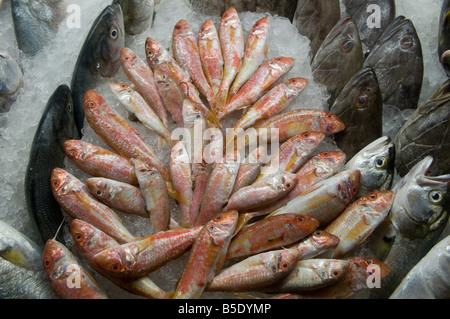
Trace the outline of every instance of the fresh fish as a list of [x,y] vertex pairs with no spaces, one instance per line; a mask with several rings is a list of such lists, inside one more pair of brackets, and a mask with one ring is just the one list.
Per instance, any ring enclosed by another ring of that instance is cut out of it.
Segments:
[[[324,111],[313,109],[299,109],[297,110],[281,113],[265,121],[256,124],[254,127],[258,130],[262,131],[264,135],[258,134],[263,138],[270,142],[270,133],[271,129],[278,129],[278,137],[280,142],[283,142],[292,137],[299,134],[310,131],[321,131],[328,135],[339,132],[345,129],[344,123],[335,115],[326,111]],[[262,129],[267,129],[267,133],[265,135]]]
[[80,254],[92,269],[114,283],[121,288],[134,294],[153,299],[166,299],[171,297],[173,295],[159,288],[148,276],[142,277],[135,280],[121,280],[113,276],[110,276],[94,263],[93,259],[96,254],[108,249],[119,246],[119,243],[105,233],[90,224],[78,219],[73,219],[70,225],[70,229],[74,244]]
[[448,77],[450,74],[450,41],[449,43],[450,38],[449,34],[450,30],[450,24],[448,23],[450,8],[450,3],[448,0],[444,0],[442,4],[440,16],[439,21],[438,44],[438,56],[439,60],[445,71]]
[[230,6],[222,15],[219,28],[219,37],[224,63],[223,77],[219,91],[212,106],[215,112],[221,111],[222,113],[226,113],[223,108],[227,102],[229,90],[235,78],[239,71],[244,56],[245,46],[245,40],[239,16],[235,8]]
[[56,298],[42,268],[42,255],[43,251],[41,247],[17,230],[8,224],[0,220],[0,283],[1,287],[0,294],[0,299],[49,299]]
[[100,177],[101,178],[88,178],[85,182],[89,190],[93,196],[104,204],[116,210],[118,210],[124,213],[136,215],[146,218],[148,218],[149,214],[146,209],[144,198],[139,188],[135,186],[122,182]]
[[317,258],[319,259],[311,259],[299,260],[294,266],[291,272],[283,279],[271,286],[265,289],[266,290],[274,292],[293,292],[310,291],[332,285],[343,279],[351,264],[346,260]]
[[448,220],[448,186],[450,182],[450,175],[430,176],[428,172],[432,171],[433,158],[428,156],[414,166],[409,173],[399,180],[392,190],[395,194],[389,218],[381,225],[377,229],[367,240],[369,249],[370,253],[381,258],[391,269],[390,275],[384,279],[383,289],[372,290],[369,298],[388,298],[406,275],[421,258],[434,246],[446,225]]
[[388,136],[383,136],[373,141],[362,149],[346,163],[345,168],[348,169],[358,169],[361,173],[360,184],[357,197],[360,197],[368,194],[376,190],[386,190],[391,188],[394,174],[394,164],[395,152],[393,144]]
[[162,231],[129,243],[115,246],[97,253],[92,260],[102,271],[110,276],[123,279],[123,280],[136,279],[145,276],[185,253],[191,246],[203,227],[196,227],[196,228],[176,230]]
[[63,245],[55,240],[49,239],[46,243],[43,254],[43,265],[50,283],[57,296],[61,299],[107,299],[109,298],[105,291],[99,285],[89,272],[83,267],[78,259]]
[[301,34],[309,38],[311,47],[310,56],[311,60],[315,56],[320,46],[333,27],[340,20],[340,7],[339,0],[299,0],[293,17],[293,23],[298,29]]
[[387,28],[365,61],[363,66],[373,68],[377,76],[383,99],[383,108],[390,106],[394,106],[401,110],[406,109],[415,109],[417,107],[422,85],[423,71],[423,60],[421,43],[414,26],[412,22],[403,16],[398,16]]
[[196,216],[191,216],[191,206],[193,195],[193,185],[191,167],[190,159],[182,141],[178,142],[172,147],[170,155],[170,173],[174,188],[180,195],[184,199],[186,203],[180,202],[178,203],[180,214],[180,226],[187,228],[194,224]]
[[145,142],[137,131],[122,117],[112,108],[100,94],[92,90],[88,90],[85,96],[84,107],[87,121],[99,137],[108,145],[118,153],[128,159],[135,158],[141,158],[157,168],[166,181],[170,181],[169,173],[167,169],[161,161],[156,155],[151,147]]
[[37,1],[17,0],[11,0],[11,10],[14,26],[17,42],[20,50],[31,56],[35,55],[51,41],[56,35],[60,24],[65,18],[66,13],[67,1],[63,0],[41,0]]
[[334,248],[339,244],[340,238],[326,231],[322,230],[315,230],[312,234],[307,237],[303,239],[297,244],[289,248],[292,249],[296,249],[300,253],[299,260],[311,259],[317,256],[322,253]]
[[108,150],[90,143],[80,140],[67,140],[62,144],[67,157],[79,168],[90,175],[96,177],[103,177],[137,186],[138,182],[135,173],[134,167],[129,160],[119,155]]
[[154,73],[147,63],[138,56],[135,52],[128,48],[126,46],[120,50],[121,64],[123,69],[128,78],[133,84],[135,88],[153,110],[158,115],[164,126],[168,127],[168,118],[165,104],[159,92]]
[[72,96],[74,103],[74,109],[76,124],[81,138],[83,134],[82,130],[85,123],[83,103],[85,94],[92,84],[97,74],[103,77],[109,78],[114,76],[118,71],[120,67],[120,51],[124,44],[125,40],[122,9],[117,3],[106,7],[98,16],[94,22],[86,38],[77,60],[73,73],[71,84]]
[[254,73],[264,61],[267,55],[268,45],[269,20],[267,16],[255,22],[247,37],[242,65],[229,91],[229,97],[232,98]]
[[450,260],[449,261],[450,245],[450,236],[447,236],[433,247],[411,270],[405,277],[390,297],[392,299],[450,299],[450,284],[448,275]]
[[371,142],[382,136],[382,120],[383,110],[382,97],[375,72],[369,68],[364,68],[353,76],[345,86],[330,108],[330,112],[336,114],[345,125],[345,130],[334,135],[337,146],[346,153],[347,157],[351,158],[363,148]]
[[435,161],[433,173],[438,175],[450,172],[450,165],[448,165],[448,152],[450,140],[448,128],[450,124],[450,81],[446,81],[436,89],[436,91],[422,104],[418,107],[397,133],[394,139],[396,150],[395,166],[401,176],[403,176],[418,162],[427,156],[432,156]]
[[[34,136],[31,148],[30,155],[25,177],[25,197],[29,213],[37,226],[44,243],[49,239],[54,237],[60,225],[63,220],[63,216],[59,205],[53,196],[51,187],[49,182],[51,177],[52,170],[56,167],[64,167],[65,154],[63,148],[63,143],[69,139],[78,138],[78,133],[75,125],[74,112],[70,89],[67,85],[60,85],[53,93],[49,99],[43,112]],[[65,242],[61,233],[57,238],[61,242]]]
[[355,169],[353,170],[344,170],[329,178],[317,183],[306,189],[285,205],[272,213],[268,216],[275,216],[285,214],[295,214],[303,216],[310,216],[318,220],[321,226],[326,225],[337,217],[341,213],[342,213],[357,193],[360,181],[360,171]]
[[295,174],[282,171],[278,172],[263,178],[262,179],[248,186],[241,188],[231,195],[224,210],[229,210],[234,209],[240,211],[252,209],[274,202],[288,193],[295,187],[297,180]]
[[248,186],[253,183],[260,174],[262,165],[267,161],[267,151],[265,146],[260,146],[255,148],[241,164],[236,178],[232,193],[233,194],[242,188]]
[[182,111],[183,103],[185,96],[181,89],[170,75],[161,71],[157,68],[154,73],[154,77],[160,95],[165,105],[167,110],[171,116],[174,121],[181,126],[183,125],[183,116]]
[[345,17],[336,24],[324,40],[318,50],[311,64],[312,73],[315,81],[326,86],[330,97],[328,100],[329,105],[331,106],[345,85],[363,66],[363,56],[361,43],[358,30],[354,21],[349,17]]
[[261,288],[272,284],[286,277],[292,271],[296,264],[299,254],[296,250],[284,249],[282,250],[266,252],[251,256],[226,268],[216,275],[212,281],[208,285],[206,289],[210,291],[246,291]]
[[[112,82],[110,85],[111,89],[122,104],[129,113],[134,115],[139,121],[152,131],[158,134],[162,138],[169,142],[171,141],[171,133],[167,127],[139,93],[124,83]],[[163,142],[159,141],[158,145],[162,146]]]
[[350,251],[366,239],[386,218],[391,208],[394,194],[391,190],[382,190],[373,192],[358,199],[352,203],[335,219],[325,228],[325,231],[339,237],[340,241],[337,247],[325,255],[320,255],[323,257],[340,258]]
[[15,98],[16,94],[20,89],[23,85],[23,74],[21,68],[11,55],[5,49],[0,46],[0,113],[7,112],[10,110],[11,104]]
[[142,194],[144,198],[146,209],[149,214],[154,232],[164,231],[168,229],[170,219],[169,196],[166,186],[166,184],[158,169],[154,167],[150,164],[139,159],[131,159],[135,166],[136,174]]
[[239,91],[229,98],[228,102],[217,111],[217,115],[219,119],[230,113],[250,106],[254,103],[272,88],[272,86],[282,79],[292,68],[295,62],[295,59],[288,57],[277,57],[279,58],[272,59],[260,65],[257,69],[240,89]]
[[126,229],[118,215],[112,209],[96,200],[91,194],[86,186],[74,176],[61,168],[54,168],[51,175],[51,184],[54,196],[61,207],[71,218],[77,218],[88,222],[97,227],[121,243],[132,241],[136,238]]
[[283,246],[291,244],[309,235],[319,226],[319,222],[314,218],[307,216],[301,216],[294,214],[285,214],[281,215],[267,217],[253,224],[243,228],[234,236],[228,248],[227,259],[250,256],[254,254],[273,249],[280,248]]
[[224,64],[221,47],[218,34],[214,24],[211,19],[207,19],[201,27],[199,31],[198,42],[199,53],[204,73],[213,92],[214,96],[218,93],[223,77],[223,68]]
[[155,0],[114,0],[113,3],[119,3],[123,11],[124,23],[126,33],[132,35],[137,35],[141,34],[147,30],[152,25],[154,16],[155,6]]
[[[373,5],[378,6],[378,8],[373,8],[369,6],[369,4],[363,1],[353,0],[344,0],[343,4],[345,8],[345,12],[353,19],[358,27],[360,37],[364,56],[367,56],[371,51],[385,30],[392,22],[396,16],[396,8],[394,0],[380,0],[369,2]],[[376,19],[374,22],[374,15],[377,14]]]
[[211,104],[214,100],[215,95],[203,71],[203,67],[201,62],[198,44],[197,43],[197,39],[188,21],[183,19],[178,21],[174,28],[172,36],[172,50],[174,57],[181,67],[185,69],[189,74],[194,84],[202,95],[205,96],[209,103]]
[[175,288],[174,299],[186,299],[199,298],[206,287],[213,279],[222,267],[231,239],[236,227],[238,218],[238,212],[234,210],[230,211],[222,212],[204,226],[197,236],[189,253],[188,259],[182,274]]

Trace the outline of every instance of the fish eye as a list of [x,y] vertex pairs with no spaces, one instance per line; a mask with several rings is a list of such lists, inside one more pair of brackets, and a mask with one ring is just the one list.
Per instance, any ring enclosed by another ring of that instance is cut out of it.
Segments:
[[284,263],[282,266],[282,268],[287,269],[288,267],[288,263]]
[[322,231],[320,230],[318,230],[314,232],[313,235],[317,236],[322,234]]
[[429,196],[430,201],[434,203],[438,203],[442,201],[443,197],[443,195],[441,191],[431,190],[433,191],[430,191],[428,196]]
[[290,188],[291,186],[292,185],[288,183],[287,185],[286,183],[286,188]]
[[402,38],[400,43],[402,48],[405,49],[407,49],[413,46],[414,42],[411,36],[404,36],[406,37]]
[[382,168],[386,167],[387,163],[387,159],[384,157],[377,157],[375,160],[375,166],[378,168]]
[[220,221],[222,218],[222,216],[220,215],[218,216],[217,216],[213,219],[216,221]]
[[48,258],[46,258],[44,262],[44,267],[47,269],[51,267],[51,263],[52,264],[50,259]]
[[370,194],[370,199],[373,200],[374,200],[378,197],[374,194],[372,194],[371,196]]
[[361,95],[356,99],[355,104],[358,109],[361,109],[367,106],[368,100],[368,96],[366,95]]
[[68,112],[72,112],[73,108],[73,106],[71,102],[67,103],[67,108]]
[[333,270],[332,273],[331,272],[333,278],[337,278],[341,276],[341,272],[338,270]]
[[78,232],[75,236],[75,239],[79,242],[81,242],[83,238],[84,237],[80,234]]
[[102,191],[101,190],[97,190],[96,193],[97,195],[101,196],[102,195]]
[[353,42],[350,40],[344,40],[346,41],[342,42],[341,47],[341,51],[343,52],[347,52],[351,51],[351,50],[353,47]]
[[120,265],[116,263],[115,265],[114,263],[111,267],[112,270],[115,271],[120,271],[121,269]]
[[150,51],[147,51],[148,56],[151,57],[153,56],[154,52],[149,50]]
[[113,27],[110,29],[109,36],[110,34],[110,38],[115,39],[117,39],[118,35],[118,31],[117,28]]
[[298,222],[302,222],[303,220],[303,218],[301,217],[299,217],[297,218]]

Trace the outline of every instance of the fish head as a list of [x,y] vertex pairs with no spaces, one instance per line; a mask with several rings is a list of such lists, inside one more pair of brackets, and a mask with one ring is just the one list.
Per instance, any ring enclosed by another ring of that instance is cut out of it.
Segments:
[[101,251],[93,256],[92,262],[103,271],[115,277],[123,277],[127,270],[128,265],[134,258],[129,259],[129,254],[126,253],[126,249],[120,245]]
[[340,240],[341,239],[337,236],[327,231],[323,230],[315,230],[310,236],[311,241],[314,247],[317,249],[325,250],[330,249],[335,247],[339,244]]
[[307,215],[302,215],[291,213],[287,214],[275,215],[272,217],[287,215],[283,217],[276,217],[279,218],[286,218],[286,223],[284,229],[291,238],[298,238],[298,233],[304,233],[309,234],[319,227],[319,221],[316,219]]
[[79,137],[78,132],[75,121],[74,112],[74,107],[71,90],[66,84],[58,86],[50,98],[48,107],[58,108],[58,114],[61,118],[61,120],[53,123],[60,123],[58,128],[56,128],[61,134],[62,139],[73,139]]
[[367,288],[367,279],[374,274],[381,279],[385,277],[389,274],[390,270],[389,266],[382,262],[374,258],[366,257],[351,257],[346,259],[350,264],[349,273],[351,285],[355,292],[356,291],[362,289]]
[[174,27],[173,31],[173,35],[176,36],[193,36],[194,34],[192,29],[188,21],[184,19],[182,19],[178,21]]
[[92,256],[102,251],[118,245],[117,241],[102,231],[90,224],[86,222],[79,219],[74,219],[71,221],[70,228],[71,234],[75,245],[80,252],[84,255],[88,255]]
[[274,274],[290,272],[295,266],[300,256],[299,252],[294,249],[283,249],[259,254],[259,259],[262,264],[269,271]]
[[294,188],[297,183],[297,175],[292,173],[285,172],[281,172],[280,174],[275,175],[273,179],[274,179],[273,184],[275,188],[279,190],[284,192],[288,192]]
[[100,94],[95,91],[90,89],[85,94],[83,101],[83,105],[85,112],[88,111],[92,111],[104,104],[106,101]]
[[341,151],[325,151],[318,154],[311,159],[311,163],[315,169],[315,173],[317,176],[330,175],[342,171],[344,167],[346,158],[346,154]]
[[193,126],[195,122],[199,121],[203,121],[204,119],[201,107],[196,103],[189,99],[184,99],[182,108],[182,112],[184,121],[184,126],[188,128]]
[[171,161],[176,162],[186,163],[190,163],[190,158],[188,153],[182,141],[178,141],[180,142],[175,143],[171,150],[171,155],[170,153]]
[[360,185],[360,178],[361,174],[359,170],[354,169],[352,170],[346,170],[339,173],[335,175],[337,182],[338,180],[337,188],[337,192],[336,197],[342,202],[348,204],[356,195],[359,189]]
[[291,70],[295,63],[295,59],[290,57],[278,57],[266,62],[270,66],[272,74],[283,74],[289,72],[289,70]]
[[316,118],[317,123],[318,121],[318,127],[320,127],[320,130],[326,134],[332,134],[340,132],[344,130],[345,129],[345,125],[340,119],[338,116],[332,113],[325,111],[321,112],[323,113],[317,115]]
[[131,97],[133,93],[133,89],[126,84],[124,83],[114,82],[110,82],[109,85],[111,89],[114,93],[119,99],[120,100],[129,100]]
[[283,84],[285,88],[287,98],[289,99],[294,98],[304,89],[309,82],[309,80],[304,78],[298,77],[296,78],[291,78],[285,81],[284,82]]
[[256,35],[257,36],[267,34],[267,33],[269,26],[269,18],[266,16],[255,22],[251,29],[250,34]]
[[342,279],[348,272],[350,267],[350,263],[346,260],[336,259],[332,259],[326,260],[325,258],[324,262],[328,264],[326,268],[327,271],[323,274],[326,278],[327,280],[336,281]]
[[63,196],[69,193],[69,189],[71,188],[71,184],[72,178],[71,174],[64,170],[65,169],[58,168],[54,168],[52,171],[50,180],[52,188],[53,193],[58,195],[59,196]]
[[447,223],[448,217],[449,194],[448,189],[450,181],[450,174],[438,176],[431,176],[429,175],[433,168],[434,159],[430,156],[427,156],[413,167],[394,187],[395,196],[391,211],[391,221],[395,228],[408,238],[413,238],[422,237],[435,230],[440,229],[443,225]]
[[361,172],[361,190],[366,193],[377,189],[379,190],[390,189],[394,173],[395,153],[394,145],[389,136],[383,136],[372,142],[351,158],[345,166],[348,169],[359,169]]
[[121,61],[125,68],[129,68],[130,69],[139,65],[141,61],[142,62],[135,52],[130,49],[126,47],[123,47],[120,52]]
[[49,238],[46,242],[43,253],[43,265],[46,272],[49,278],[56,279],[60,278],[64,276],[68,265],[66,262],[70,256],[70,252],[63,245],[57,241]]
[[143,159],[139,158],[132,158],[131,161],[135,168],[136,176],[138,176],[138,180],[145,180],[149,181],[154,179],[155,178],[160,177],[160,174],[157,168],[149,162]]
[[300,134],[292,138],[292,141],[295,149],[298,156],[304,156],[308,154],[311,154],[312,150],[315,150],[325,137],[325,133],[318,131],[309,131]]
[[85,144],[83,141],[79,140],[65,140],[63,144],[63,148],[67,157],[72,160],[75,159],[83,159],[85,158],[87,153],[84,144]]
[[4,96],[13,94],[19,90],[23,83],[23,75],[21,70],[18,64],[6,50],[1,47],[0,48],[0,95],[4,95]]
[[236,27],[236,23],[240,22],[239,17],[237,10],[233,7],[231,6],[223,13],[221,19],[221,23],[225,24],[226,25],[230,25]]
[[157,65],[165,62],[167,58],[168,53],[166,49],[160,45],[157,41],[149,37],[148,37],[145,44],[146,56],[148,62],[151,68],[154,69]]
[[90,192],[97,198],[108,198],[110,194],[107,183],[101,178],[88,178],[85,182]]
[[394,192],[390,190],[384,190],[382,191],[376,191],[362,197],[355,201],[352,205],[359,207],[361,214],[362,218],[366,225],[376,225],[387,216],[391,208],[394,196]]
[[235,210],[225,211],[220,213],[206,224],[205,227],[206,230],[209,234],[215,244],[219,246],[221,245],[233,234],[237,224],[239,213]]
[[211,19],[207,19],[203,24],[200,29],[199,32],[199,39],[205,39],[212,40],[216,38],[217,36],[217,31]]

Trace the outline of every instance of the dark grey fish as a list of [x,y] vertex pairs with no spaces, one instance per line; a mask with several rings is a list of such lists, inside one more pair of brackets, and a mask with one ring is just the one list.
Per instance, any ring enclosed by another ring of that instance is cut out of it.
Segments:
[[23,84],[23,76],[21,68],[11,55],[4,49],[0,46],[0,113],[7,112],[10,110],[11,103],[15,98],[17,93]]
[[[73,107],[70,89],[67,85],[61,85],[55,91],[50,98],[43,113],[36,131],[31,147],[30,156],[25,178],[25,193],[27,205],[29,213],[36,224],[40,234],[44,242],[48,239],[54,237],[63,220],[63,216],[59,205],[53,196],[52,189],[50,183],[51,173],[54,167],[64,167],[65,154],[63,148],[63,142],[68,139],[78,138],[78,133],[75,125]],[[64,241],[62,237],[62,233],[58,233],[59,240]]]
[[75,121],[81,138],[85,120],[83,106],[84,95],[89,88],[96,75],[109,78],[115,75],[118,71],[120,67],[120,51],[124,46],[125,37],[124,30],[123,13],[119,4],[113,4],[107,6],[99,15],[93,24],[84,43],[75,66],[71,84],[72,96],[74,105]]
[[382,35],[364,63],[364,67],[369,67],[373,68],[377,76],[383,99],[383,107],[392,106],[401,110],[417,108],[419,98],[422,86],[423,74],[423,59],[421,43],[413,23],[408,19],[403,16],[398,16],[389,26]]
[[296,9],[293,19],[293,23],[298,29],[301,34],[309,38],[311,49],[310,55],[311,59],[316,55],[317,51],[322,43],[333,27],[340,19],[340,7],[339,0],[299,0]]
[[365,68],[358,72],[345,86],[331,107],[330,112],[336,114],[345,125],[345,130],[335,134],[334,137],[338,147],[350,158],[357,154],[363,148],[373,141],[382,136],[382,98],[375,72],[369,68]]
[[363,59],[362,48],[356,24],[350,17],[346,17],[338,22],[333,28],[322,43],[317,52],[312,62],[311,67],[313,76],[316,81],[326,86],[330,97],[328,101],[329,105],[333,104],[336,98],[346,84],[363,66]]
[[374,0],[370,1],[362,0],[343,0],[342,2],[345,7],[345,11],[355,22],[358,27],[359,32],[362,44],[363,52],[365,58],[370,52],[387,27],[392,23],[396,16],[396,8],[394,0]]
[[59,24],[64,20],[66,14],[67,0],[11,0],[11,8],[17,42],[20,50],[27,54],[34,55],[46,45],[50,40],[54,38],[57,32]]
[[155,0],[114,0],[113,3],[117,3],[121,6],[123,13],[125,30],[127,34],[134,35],[142,34],[145,31],[150,27],[153,21],[155,6]]
[[34,242],[17,230],[8,224],[0,220],[0,299],[47,299],[56,297],[47,279],[42,266],[42,259],[43,249]]
[[441,63],[447,75],[450,76],[450,0],[444,0],[442,6],[440,16],[439,24],[438,43],[438,56]]
[[400,175],[403,176],[418,162],[430,154],[435,159],[434,174],[443,174],[450,173],[450,79],[440,85],[437,89],[425,102],[421,104],[404,124],[395,136],[394,140],[396,147],[396,167]]

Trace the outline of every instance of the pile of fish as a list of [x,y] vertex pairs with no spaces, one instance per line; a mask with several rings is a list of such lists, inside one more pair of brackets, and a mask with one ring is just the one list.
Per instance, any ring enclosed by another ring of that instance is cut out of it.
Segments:
[[[383,30],[376,29],[376,40],[360,22],[360,1],[344,1],[349,16],[337,20],[333,28],[308,35],[311,39],[311,64],[314,80],[327,86],[329,110],[288,108],[310,83],[306,77],[288,77],[296,58],[282,56],[267,60],[269,20],[266,16],[255,22],[248,35],[244,35],[237,9],[229,7],[221,15],[218,27],[208,18],[196,34],[187,20],[180,20],[173,28],[171,52],[150,36],[144,44],[145,59],[124,44],[126,34],[143,33],[152,24],[152,1],[132,1],[140,10],[125,1],[113,1],[96,19],[80,52],[71,85],[59,85],[48,101],[34,138],[25,180],[27,206],[45,243],[44,250],[5,223],[0,223],[1,281],[3,298],[108,298],[108,293],[94,278],[98,274],[132,294],[153,299],[199,298],[208,292],[230,292],[244,298],[407,298],[450,298],[448,275],[448,237],[435,247],[448,221],[448,134],[450,106],[447,81],[422,105],[418,105],[423,69],[420,41],[411,21],[402,16],[396,17],[394,1],[386,1],[389,17]],[[161,288],[153,280],[154,272],[184,256],[183,269],[170,291]],[[416,109],[406,123],[400,123],[395,136],[389,137],[381,125],[385,108]],[[118,215],[127,213],[150,221],[152,228],[146,236],[134,236]],[[123,118],[94,87],[98,76],[107,83],[130,117]],[[305,21],[305,15],[311,16],[311,1],[299,1],[293,21],[311,30],[312,22]],[[158,150],[153,149],[130,123],[133,119],[158,136]],[[83,140],[86,124],[110,149]],[[67,159],[90,177],[84,181],[63,168]],[[174,140],[171,122],[184,129],[182,140]],[[111,80],[122,69],[130,83]],[[6,268],[25,290],[17,292]],[[417,74],[400,72],[406,62]],[[160,155],[168,144],[170,149],[168,162]],[[68,221],[70,241],[60,230]],[[230,128],[222,126],[234,116],[240,116]],[[336,149],[327,149],[326,139],[335,141]],[[209,134],[210,145],[198,138]],[[176,214],[170,209],[173,201],[177,208]],[[279,147],[268,151],[278,141]]]

